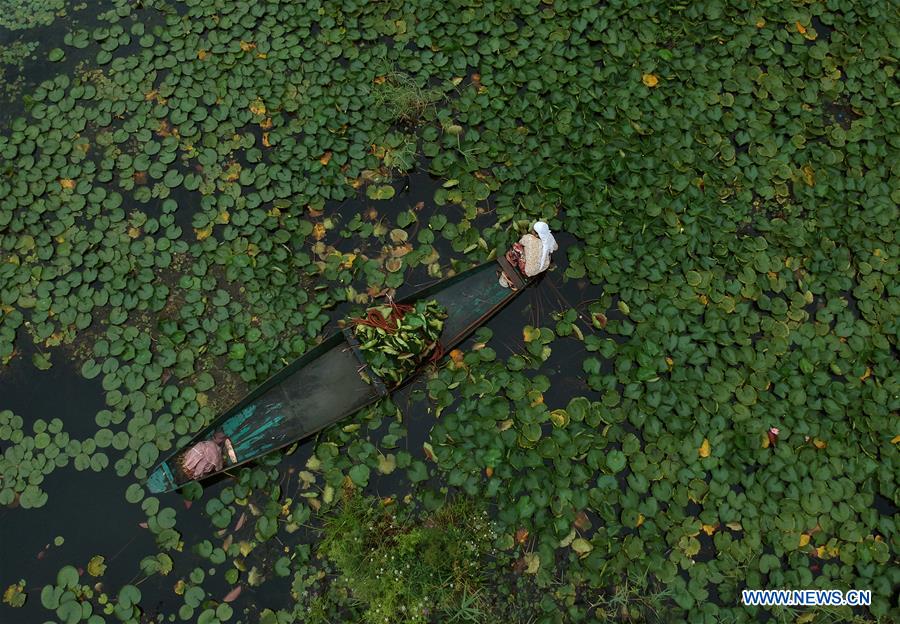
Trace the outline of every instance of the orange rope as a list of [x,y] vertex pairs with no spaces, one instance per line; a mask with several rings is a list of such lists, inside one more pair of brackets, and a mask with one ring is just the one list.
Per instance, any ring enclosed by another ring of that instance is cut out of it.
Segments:
[[388,304],[391,306],[391,312],[386,320],[378,310],[372,309],[368,310],[365,317],[352,319],[351,322],[356,325],[365,325],[382,329],[390,333],[394,333],[397,329],[404,315],[408,312],[413,310],[414,306],[406,304],[397,304],[392,301]]

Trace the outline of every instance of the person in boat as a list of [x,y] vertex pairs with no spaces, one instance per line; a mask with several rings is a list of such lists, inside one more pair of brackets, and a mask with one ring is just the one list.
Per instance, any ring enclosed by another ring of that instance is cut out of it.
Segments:
[[224,465],[223,451],[231,464],[237,463],[237,459],[230,440],[222,431],[215,433],[212,439],[202,441],[194,445],[184,453],[181,462],[182,469],[190,479],[199,479],[206,475],[221,471]]
[[[558,249],[558,245],[549,228],[548,224],[542,221],[537,221],[529,232],[522,236],[518,242],[514,244],[506,254],[507,261],[526,277],[531,277],[547,270],[550,266],[551,254]],[[505,287],[511,287],[511,283],[504,274],[500,276],[500,284]]]

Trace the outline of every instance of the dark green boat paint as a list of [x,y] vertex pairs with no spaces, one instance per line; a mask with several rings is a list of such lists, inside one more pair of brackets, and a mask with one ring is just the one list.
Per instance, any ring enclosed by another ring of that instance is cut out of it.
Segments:
[[[359,353],[352,348],[343,332],[337,332],[270,378],[159,464],[147,479],[147,487],[153,494],[175,489],[190,481],[180,467],[181,455],[199,441],[211,439],[218,430],[224,432],[231,441],[237,458],[236,464],[226,460],[224,471],[301,440],[379,400],[382,394],[376,386],[365,381],[361,375]],[[523,290],[506,289],[498,284],[498,264],[491,261],[437,283],[402,300],[408,302],[423,299],[436,299],[448,312],[440,342],[445,351],[452,349]],[[523,288],[533,282],[534,278],[522,281]]]

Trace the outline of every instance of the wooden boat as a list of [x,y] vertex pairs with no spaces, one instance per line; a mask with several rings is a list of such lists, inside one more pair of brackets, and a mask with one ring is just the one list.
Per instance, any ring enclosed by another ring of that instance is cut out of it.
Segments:
[[[289,445],[347,417],[389,394],[389,390],[368,367],[351,331],[347,328],[334,334],[270,378],[157,465],[145,482],[150,492],[159,493],[176,489],[192,480],[183,470],[181,460],[185,453],[196,444],[222,434],[226,436],[223,470],[203,475],[205,479]],[[537,278],[525,278],[502,257],[496,262],[486,263],[441,281],[400,301],[405,304],[422,299],[434,299],[448,311],[440,339],[440,347],[446,352],[450,351]],[[515,289],[499,286],[498,277],[501,268],[512,282]],[[364,371],[372,383],[363,380]]]

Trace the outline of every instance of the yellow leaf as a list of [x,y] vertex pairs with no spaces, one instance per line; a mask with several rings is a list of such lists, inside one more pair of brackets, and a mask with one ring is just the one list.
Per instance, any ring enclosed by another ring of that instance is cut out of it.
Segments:
[[544,398],[542,393],[534,391],[530,391],[529,396],[532,400],[530,406],[535,407],[544,403]]
[[642,75],[642,81],[645,86],[653,88],[657,86],[659,81],[657,76],[651,73],[647,73]]
[[208,53],[205,49],[201,49],[200,51],[199,49],[197,56],[199,60],[205,60],[206,57],[207,59]]
[[247,42],[242,40],[241,42],[240,40],[240,48],[245,52],[249,51],[256,48],[256,44],[251,42]]
[[818,449],[823,449],[827,447],[827,442],[817,438],[814,438],[813,441],[814,446]]
[[129,227],[128,232],[128,236],[133,239],[135,239],[139,237],[141,233],[141,229],[134,227]]
[[262,143],[264,147],[271,147],[271,145],[269,137],[269,132],[263,132],[262,137]]
[[540,329],[530,326],[526,326],[523,330],[523,336],[524,342],[528,343],[540,337]]
[[671,357],[666,356],[665,359],[669,371],[673,371],[674,361]]
[[815,186],[815,179],[814,170],[809,164],[805,164],[801,169],[804,181],[809,186]]
[[325,227],[322,223],[316,223],[313,229],[313,236],[314,240],[319,241],[324,237],[326,232]]
[[896,444],[900,443],[900,435],[896,435],[891,441],[892,444]]
[[241,169],[241,165],[238,163],[234,163],[229,166],[224,174],[224,180],[228,182],[232,182],[238,180],[240,176]]
[[101,555],[97,555],[92,557],[88,564],[87,569],[88,573],[92,576],[97,577],[101,576],[105,572],[106,566],[104,562],[105,558]]
[[381,474],[389,475],[396,469],[396,458],[394,454],[388,454],[386,455],[381,455],[378,460],[378,469]]
[[19,608],[22,607],[27,599],[24,592],[25,581],[21,579],[18,583],[12,584],[7,587],[3,594],[3,602],[15,608]]
[[554,426],[558,428],[567,426],[570,421],[570,417],[565,409],[553,409],[550,414],[550,419]]
[[761,448],[765,449],[769,448],[770,444],[769,436],[765,433],[763,433],[762,437],[762,441]]
[[712,536],[715,531],[717,530],[718,526],[719,525],[715,525],[703,524],[701,528],[708,536]]
[[180,579],[173,587],[174,592],[178,595],[183,595],[185,591],[186,584],[184,580]]
[[645,520],[645,516],[641,513],[639,513],[638,516],[635,527],[641,527]]
[[867,367],[864,374],[860,377],[860,381],[864,381],[870,377],[872,373],[871,368]]
[[228,224],[230,221],[230,213],[227,211],[222,211],[217,218],[217,223],[222,224]]
[[540,567],[540,559],[537,553],[532,552],[525,555],[524,558],[526,565],[525,573],[532,574],[536,574]]
[[799,547],[804,547],[808,545],[810,541],[810,535],[804,533],[800,535],[799,543]]
[[204,408],[208,403],[208,395],[202,392],[198,392],[196,396],[196,400],[199,406]]
[[257,115],[265,115],[267,111],[265,105],[261,99],[259,97],[250,104],[249,109],[251,112]]
[[711,448],[708,439],[704,438],[703,442],[698,450],[699,456],[702,458],[708,458],[711,452]]
[[265,53],[259,53],[255,56],[259,59],[267,59],[267,54]]
[[239,550],[242,556],[246,557],[253,549],[254,547],[250,542],[246,541],[240,541],[239,544]]
[[210,225],[202,229],[194,228],[195,233],[197,241],[203,241],[211,235],[213,227],[214,226]]
[[756,28],[763,28],[766,24],[766,22],[764,18],[758,18],[755,24]]
[[60,179],[59,182],[62,188],[71,190],[75,188],[76,184],[73,179]]
[[726,523],[726,527],[731,530],[734,531],[742,531],[743,529],[742,524],[738,522],[729,522],[731,523]]
[[328,164],[330,161],[332,157],[332,151],[328,150],[319,158],[319,162],[324,166]]
[[581,556],[585,556],[593,550],[593,545],[589,541],[584,538],[579,537],[573,540],[571,544],[572,550]]
[[795,26],[797,30],[800,34],[804,34],[806,33],[806,29],[799,21],[795,21]]

